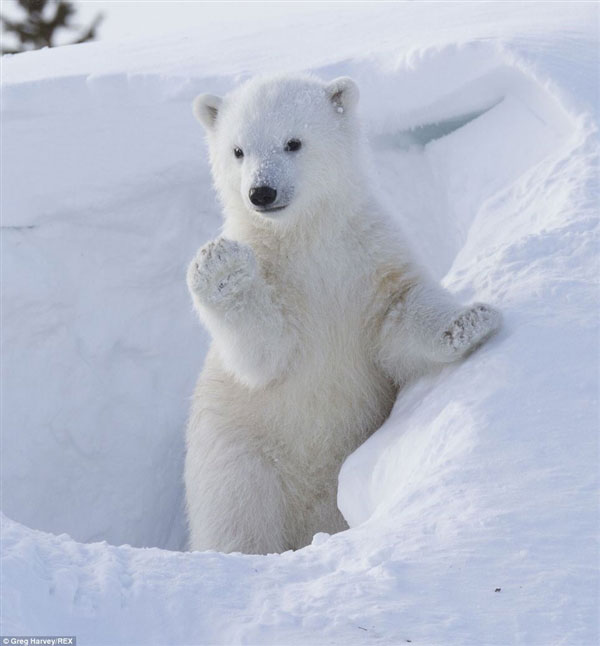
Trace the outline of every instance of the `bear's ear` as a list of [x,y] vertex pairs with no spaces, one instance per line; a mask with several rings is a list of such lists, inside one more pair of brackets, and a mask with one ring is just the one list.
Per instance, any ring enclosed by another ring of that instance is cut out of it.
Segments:
[[359,90],[357,85],[350,77],[339,77],[330,82],[326,87],[331,102],[338,113],[342,113],[355,107],[358,102],[359,96]]
[[193,112],[195,116],[204,126],[208,130],[212,130],[214,127],[222,101],[221,97],[209,94],[203,94],[196,97],[193,102]]

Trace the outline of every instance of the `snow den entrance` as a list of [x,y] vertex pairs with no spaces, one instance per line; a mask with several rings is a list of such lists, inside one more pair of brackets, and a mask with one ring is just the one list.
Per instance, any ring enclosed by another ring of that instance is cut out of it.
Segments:
[[[103,541],[178,550],[185,547],[182,474],[185,424],[189,398],[208,342],[192,314],[184,282],[185,268],[197,247],[218,232],[219,216],[201,143],[202,133],[191,117],[190,100],[199,91],[223,92],[234,84],[231,78],[179,80],[115,75],[103,77],[66,77],[12,86],[6,91],[5,144],[12,157],[28,161],[27,178],[37,178],[33,187],[12,174],[4,183],[7,193],[4,214],[4,335],[3,495],[7,516],[35,529],[68,534],[80,542]],[[389,60],[342,63],[316,71],[326,79],[343,74],[353,76],[362,88],[361,109],[373,150],[373,167],[381,195],[426,264],[441,281],[453,270],[479,261],[478,248],[471,240],[476,221],[478,240],[504,226],[508,237],[514,223],[477,220],[476,216],[519,179],[524,181],[523,201],[527,200],[526,174],[565,143],[573,127],[554,95],[510,57],[489,46],[479,45],[420,50],[390,65]],[[344,469],[339,504],[352,526],[366,518],[377,501],[364,501],[352,488],[362,475]],[[431,437],[425,434],[421,443],[407,444],[406,467],[432,469],[443,454],[422,461]],[[465,283],[462,294],[468,301],[474,291]]]

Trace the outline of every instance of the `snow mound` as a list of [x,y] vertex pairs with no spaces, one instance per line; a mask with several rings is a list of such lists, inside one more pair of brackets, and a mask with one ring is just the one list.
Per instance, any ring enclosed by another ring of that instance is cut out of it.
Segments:
[[[593,358],[598,356],[595,126],[589,110],[592,93],[578,72],[595,69],[589,53],[556,33],[552,44],[539,38],[438,43],[420,23],[425,47],[382,47],[367,58],[350,55],[308,60],[306,66],[325,79],[345,73],[357,79],[380,193],[434,274],[464,301],[483,300],[499,306],[506,317],[503,332],[467,360],[406,388],[385,425],[349,458],[341,470],[338,503],[352,529],[331,537],[320,533],[303,551],[265,557],[175,552],[185,546],[181,479],[186,406],[208,342],[192,314],[184,283],[185,266],[198,246],[218,233],[219,218],[203,150],[201,131],[191,116],[190,101],[200,90],[221,94],[261,66],[193,75],[185,64],[128,72],[126,63],[98,64],[98,45],[8,58],[3,93],[2,226],[3,276],[3,484],[3,532],[3,634],[76,634],[83,644],[287,643],[441,643],[506,644],[595,643],[596,578],[588,564],[596,562],[597,376]],[[69,74],[40,73],[43,60],[68,61]]]

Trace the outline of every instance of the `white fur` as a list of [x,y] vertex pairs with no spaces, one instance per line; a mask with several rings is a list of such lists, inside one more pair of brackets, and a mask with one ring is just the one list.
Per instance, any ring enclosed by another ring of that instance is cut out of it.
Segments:
[[[298,548],[308,544],[315,532],[336,532],[347,527],[336,505],[337,476],[343,460],[380,426],[389,414],[399,386],[434,366],[461,358],[500,326],[500,314],[486,304],[463,307],[416,266],[405,241],[370,191],[363,167],[363,146],[356,115],[358,90],[352,79],[342,78],[326,83],[311,77],[256,78],[222,99],[207,94],[197,98],[193,109],[207,129],[213,177],[225,211],[223,237],[204,246],[189,267],[188,284],[196,309],[214,339],[194,395],[188,428],[185,476],[192,549],[266,553]],[[249,199],[249,189],[263,184],[276,188],[282,211],[258,212]],[[295,137],[303,143],[298,152],[285,152],[285,143]],[[242,148],[245,157],[236,159],[233,148]]]

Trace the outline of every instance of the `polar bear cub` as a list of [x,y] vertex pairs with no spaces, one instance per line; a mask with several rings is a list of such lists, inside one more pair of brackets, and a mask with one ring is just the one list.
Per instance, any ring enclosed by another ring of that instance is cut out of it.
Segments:
[[409,380],[435,366],[460,359],[500,327],[500,314],[487,304],[460,305],[413,261],[405,240],[378,203],[365,175],[363,146],[356,113],[359,91],[353,80],[343,77],[327,83],[310,76],[277,77],[253,79],[223,98],[201,94],[194,102],[194,113],[206,128],[213,178],[224,209],[223,235],[201,248],[189,267],[187,280],[196,310],[214,339],[194,393],[187,434],[185,478],[191,549],[264,554],[299,548],[309,543],[316,532],[336,532],[348,527],[336,505],[337,479],[343,460],[382,424],[392,408],[398,389]]

